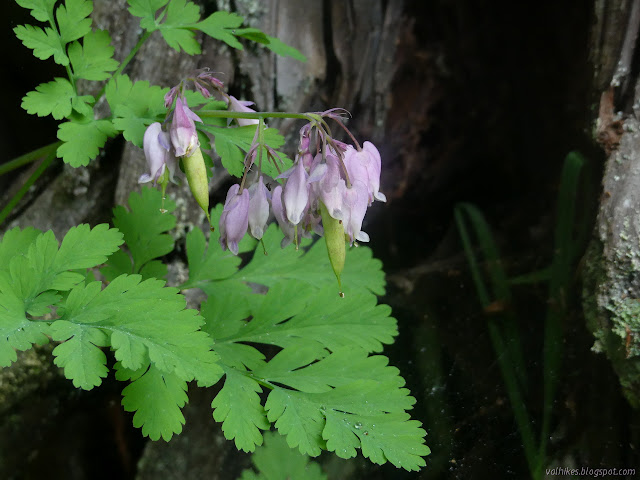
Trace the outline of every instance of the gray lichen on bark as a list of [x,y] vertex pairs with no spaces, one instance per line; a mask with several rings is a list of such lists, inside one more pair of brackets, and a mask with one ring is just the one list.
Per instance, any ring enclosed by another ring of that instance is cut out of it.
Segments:
[[595,21],[591,44],[591,59],[594,74],[593,85],[594,97],[600,96],[600,103],[595,122],[595,132],[607,155],[603,178],[603,190],[594,235],[585,257],[583,281],[583,304],[587,325],[596,339],[592,350],[605,353],[610,360],[619,378],[625,395],[632,405],[640,408],[640,304],[636,299],[640,299],[640,123],[637,118],[640,93],[637,75],[633,74],[632,63],[637,46],[640,23],[640,2],[621,0],[597,0],[594,5]]
[[640,322],[637,315],[640,311],[635,305],[640,297],[640,122],[633,118],[628,118],[623,125],[623,131],[618,148],[608,157],[603,180],[603,193],[597,220],[596,230],[585,260],[584,289],[583,298],[587,325],[596,340],[592,350],[607,354],[618,375],[625,394],[632,405],[640,406],[640,359],[638,355],[640,344]]

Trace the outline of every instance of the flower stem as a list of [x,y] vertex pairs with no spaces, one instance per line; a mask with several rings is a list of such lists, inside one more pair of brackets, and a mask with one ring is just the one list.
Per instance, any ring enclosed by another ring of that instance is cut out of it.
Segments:
[[302,119],[310,121],[314,121],[313,114],[286,112],[259,112],[253,113],[239,112],[235,112],[227,110],[198,110],[198,116],[206,118],[228,118],[251,119],[280,118],[289,118]]
[[32,151],[28,153],[15,158],[5,163],[0,165],[0,176],[22,166],[35,161],[43,156],[53,152],[60,146],[62,142],[57,141],[48,145]]
[[2,224],[29,189],[51,164],[55,157],[55,152],[51,150],[46,157],[34,172],[27,180],[17,193],[13,196],[6,206],[0,212],[0,224]]

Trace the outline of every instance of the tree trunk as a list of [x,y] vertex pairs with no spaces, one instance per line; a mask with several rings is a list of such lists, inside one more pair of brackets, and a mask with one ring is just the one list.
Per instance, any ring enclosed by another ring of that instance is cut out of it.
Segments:
[[593,64],[595,68],[594,90],[599,100],[599,109],[595,120],[597,139],[604,149],[607,156],[603,178],[603,190],[594,235],[585,259],[584,306],[587,323],[596,340],[593,350],[606,353],[619,377],[626,397],[633,406],[640,407],[640,305],[636,299],[640,298],[640,126],[637,116],[640,112],[639,63],[638,35],[640,26],[640,1],[602,1],[595,2],[596,20],[592,40]]

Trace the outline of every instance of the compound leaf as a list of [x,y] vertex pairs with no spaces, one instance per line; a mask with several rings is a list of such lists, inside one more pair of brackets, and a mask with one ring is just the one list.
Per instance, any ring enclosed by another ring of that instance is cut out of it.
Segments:
[[264,409],[261,403],[259,395],[262,391],[261,387],[256,381],[233,369],[225,369],[226,376],[224,386],[212,402],[213,418],[217,421],[222,422],[222,428],[225,438],[234,440],[237,448],[250,453],[255,450],[256,445],[261,445],[263,441],[261,430],[267,430],[269,426]]
[[145,81],[132,82],[127,75],[118,75],[108,82],[105,89],[105,94],[114,118],[113,123],[114,127],[123,133],[124,137],[138,147],[142,147],[143,136],[147,126],[156,121],[161,120],[166,112],[164,105],[164,95],[169,90],[156,86],[150,86],[149,82]]
[[57,150],[57,156],[67,163],[74,167],[87,166],[91,160],[97,157],[101,148],[105,145],[107,138],[115,136],[116,132],[114,129],[110,120],[93,120],[87,123],[80,123],[72,121],[67,122],[60,125],[58,130],[57,137],[64,142]]
[[89,390],[101,384],[103,378],[107,377],[108,369],[106,365],[107,359],[103,351],[99,347],[109,346],[108,335],[100,329],[76,324],[63,320],[58,320],[51,325],[51,335],[54,340],[63,342],[52,351],[55,358],[54,363],[64,369],[65,377],[73,381],[74,386],[82,389]]
[[166,10],[166,16],[164,22],[160,24],[159,28],[163,37],[169,46],[179,52],[182,48],[189,55],[199,54],[201,51],[200,45],[195,38],[194,32],[190,29],[194,24],[200,20],[200,11],[198,5],[186,0],[171,0]]
[[53,17],[53,12],[54,6],[57,0],[16,0],[17,4],[24,8],[31,9],[31,15],[38,20],[42,22],[46,22]]
[[[325,242],[321,239],[313,244],[307,251],[301,249],[296,252],[292,247],[281,249],[280,245],[283,235],[276,225],[270,225],[262,239],[269,256],[259,255],[254,255],[250,263],[236,274],[237,279],[258,283],[263,285],[272,286],[279,282],[293,280],[312,286],[335,285],[335,279],[329,263]],[[371,250],[367,247],[360,246],[349,250],[347,254],[347,259],[342,277],[342,283],[347,297],[352,293],[365,288],[378,295],[384,294],[385,281],[381,262],[373,258]],[[301,244],[307,247],[310,242],[306,241]]]
[[65,66],[69,65],[69,59],[65,51],[64,46],[59,35],[50,27],[41,28],[30,25],[22,25],[14,28],[14,32],[27,48],[32,49],[34,56],[44,61],[53,55],[54,61],[59,64]]
[[72,85],[69,81],[63,78],[55,78],[53,81],[41,84],[37,86],[35,91],[29,92],[22,100],[21,107],[26,110],[29,114],[36,114],[41,117],[48,115],[52,115],[54,119],[60,120],[69,116],[72,110],[72,100],[76,95]]
[[283,480],[294,479],[317,480],[327,480],[327,476],[322,471],[318,463],[308,461],[309,457],[301,454],[296,450],[289,447],[283,437],[273,432],[265,432],[264,437],[264,445],[258,448],[251,457],[252,462],[259,473],[257,474],[250,470],[244,470],[239,480]]
[[42,232],[32,227],[28,227],[24,229],[20,229],[18,226],[5,232],[0,243],[0,271],[4,270],[8,271],[9,262],[13,257],[25,255],[27,252],[29,247]]
[[231,47],[236,49],[243,50],[243,46],[235,37],[233,30],[241,25],[244,21],[243,17],[237,14],[224,11],[216,11],[208,17],[195,25],[195,27],[211,37],[226,43]]
[[166,441],[170,440],[174,434],[180,434],[185,421],[181,409],[188,400],[186,392],[188,386],[184,380],[175,375],[161,371],[152,365],[144,374],[140,375],[130,384],[124,388],[122,404],[126,411],[134,412],[133,424],[137,428],[142,427],[142,434],[153,440],[157,440],[161,437]]
[[91,26],[92,22],[89,16],[93,10],[93,5],[91,1],[87,0],[65,0],[64,5],[60,5],[56,11],[56,16],[60,33],[61,41],[65,44],[82,37],[88,34],[91,30]]
[[417,421],[409,421],[409,415],[403,412],[415,402],[406,389],[398,388],[397,381],[360,380],[343,385],[325,393],[307,393],[288,390],[277,387],[270,393],[265,406],[270,421],[275,421],[276,428],[287,437],[287,443],[292,447],[297,446],[301,452],[317,457],[322,447],[334,452],[341,458],[350,458],[356,456],[356,449],[362,448],[363,454],[374,462],[382,464],[387,461],[407,470],[417,470],[426,464],[422,457],[430,453],[424,442],[424,432]]
[[157,10],[158,10],[167,4],[169,0],[127,0],[130,6],[129,11],[131,15],[148,19],[154,21]]
[[180,296],[176,288],[163,288],[165,282],[155,279],[141,281],[141,275],[122,275],[110,283],[104,290],[99,291],[100,283],[96,282],[75,287],[68,297],[62,318],[71,322],[100,328],[110,333],[110,342],[116,358],[123,367],[133,370],[145,369],[150,363],[163,372],[173,373],[186,382],[196,378],[200,384],[211,385],[221,377],[222,371],[216,362],[218,357],[211,349],[211,338],[199,329],[203,321],[194,310],[186,310],[184,297]]
[[0,294],[0,366],[4,367],[9,365],[17,359],[16,350],[24,351],[30,349],[33,344],[45,345],[49,340],[46,335],[49,329],[49,324],[42,322],[34,322],[27,319],[25,315],[25,308],[24,301],[17,296],[14,292],[9,291],[5,288]]
[[80,78],[90,80],[98,81],[107,79],[111,75],[108,73],[117,69],[119,62],[113,58],[114,48],[110,45],[111,39],[109,33],[103,30],[98,30],[88,34],[83,38],[82,45],[77,41],[72,43],[68,49],[68,55],[73,68],[73,74],[76,79]]
[[[32,303],[40,293],[49,290],[69,290],[76,284],[84,280],[84,275],[67,270],[90,268],[103,261],[122,243],[122,235],[114,229],[109,229],[105,223],[91,230],[87,225],[74,226],[67,234],[60,249],[52,231],[40,234],[34,237],[26,250],[12,258],[4,275],[0,275],[0,290],[7,292],[11,291],[25,301],[25,310],[29,311],[33,308],[41,308],[42,302],[36,302],[36,307]],[[12,241],[29,235],[14,235],[8,239]]]
[[85,224],[70,228],[65,236],[57,253],[53,267],[58,271],[89,268],[93,267],[106,261],[109,255],[118,250],[118,246],[123,243],[123,234],[116,229],[110,227],[106,224],[101,224],[91,229],[89,225]]
[[[145,186],[140,193],[132,192],[128,198],[129,210],[119,205],[114,208],[113,224],[124,234],[124,239],[133,259],[133,273],[139,273],[144,266],[151,260],[167,254],[173,250],[174,240],[167,232],[175,227],[176,217],[170,214],[175,208],[175,203],[167,197],[164,203],[164,214],[161,210],[162,204],[162,193],[158,190]],[[132,273],[129,264],[129,271],[123,271],[120,273]]]
[[[390,344],[397,333],[396,321],[390,316],[390,308],[385,305],[377,305],[376,296],[362,290],[354,292],[348,297],[340,298],[333,285],[320,290],[315,290],[295,282],[282,282],[271,288],[258,308],[252,311],[253,318],[247,325],[224,340],[273,344],[285,348],[296,344],[301,341],[318,342],[330,350],[334,351],[343,346],[358,346],[368,352],[382,351],[382,344]],[[286,298],[288,302],[283,302],[281,298]]]

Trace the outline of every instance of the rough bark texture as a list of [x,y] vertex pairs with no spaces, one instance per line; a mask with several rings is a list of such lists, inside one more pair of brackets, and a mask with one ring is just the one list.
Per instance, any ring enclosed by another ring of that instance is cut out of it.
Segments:
[[636,299],[640,298],[640,178],[640,123],[637,118],[640,99],[637,41],[640,24],[640,1],[598,1],[595,6],[597,20],[593,35],[593,63],[595,68],[594,89],[600,100],[596,129],[597,138],[607,153],[603,182],[603,188],[594,236],[588,251],[585,264],[584,306],[588,326],[596,338],[594,350],[606,353],[620,378],[626,397],[636,407],[640,406],[640,309]]

